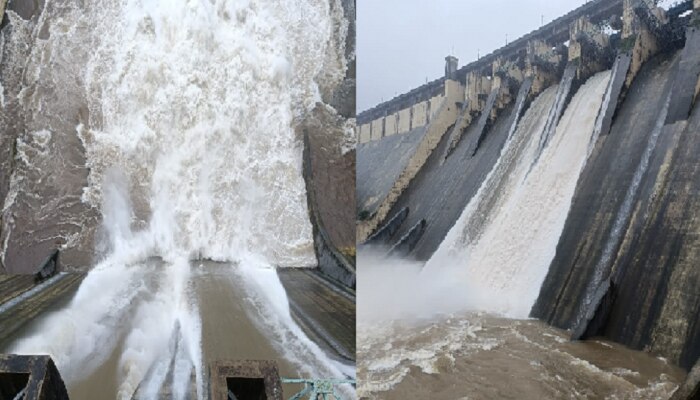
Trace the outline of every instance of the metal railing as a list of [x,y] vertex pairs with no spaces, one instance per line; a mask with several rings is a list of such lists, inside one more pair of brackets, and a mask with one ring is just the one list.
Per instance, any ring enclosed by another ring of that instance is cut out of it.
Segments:
[[306,398],[310,400],[344,400],[336,391],[336,386],[346,384],[355,385],[355,379],[299,379],[281,378],[282,383],[293,384],[305,384],[304,388],[299,392],[288,399],[291,400],[299,400]]

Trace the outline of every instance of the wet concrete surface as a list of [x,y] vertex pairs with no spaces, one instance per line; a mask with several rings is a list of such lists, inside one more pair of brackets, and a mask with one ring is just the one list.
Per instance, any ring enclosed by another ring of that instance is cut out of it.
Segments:
[[39,283],[34,281],[34,276],[28,275],[0,275],[0,347],[6,344],[25,327],[29,325],[33,319],[40,315],[63,305],[70,299],[79,286],[85,275],[81,273],[61,273]]
[[[196,294],[196,302],[200,311],[202,352],[204,366],[229,360],[272,360],[276,362],[283,377],[308,378],[308,372],[289,360],[294,349],[293,340],[285,334],[270,332],[268,322],[262,320],[262,312],[256,308],[259,300],[238,271],[228,264],[209,262],[195,262],[193,266],[190,290]],[[292,313],[308,336],[333,358],[349,363],[353,362],[347,355],[354,356],[355,336],[355,312],[354,293],[342,287],[335,288],[316,270],[295,269],[279,271],[280,276],[290,300]],[[41,328],[42,318],[65,307],[77,290],[85,274],[58,274],[52,279],[46,289],[24,299],[8,310],[1,310],[10,301],[20,298],[41,284],[33,281],[33,275],[0,275],[0,311],[0,345],[0,349],[5,350],[10,347],[16,338],[24,337]],[[103,361],[93,372],[79,380],[67,383],[71,399],[93,399],[108,393],[117,393],[121,354],[124,350],[128,324],[127,321],[113,332],[117,344],[108,354],[102,355]],[[300,389],[300,385],[284,385],[285,395],[290,396]],[[156,270],[143,271],[143,282],[154,280]],[[136,311],[138,300],[126,310],[127,315],[133,315]],[[160,392],[167,398],[168,388],[167,384]]]
[[[670,87],[669,80],[673,61],[658,57],[646,65],[629,90],[626,98],[614,122],[609,135],[601,136],[580,177],[565,226],[562,232],[549,273],[543,284],[538,301],[533,309],[532,315],[567,329],[580,305],[576,298],[584,295],[590,276],[606,242],[616,216],[647,144],[651,132]],[[571,280],[572,274],[579,277]]]
[[[613,123],[610,134],[600,139],[580,178],[567,222],[559,242],[556,255],[531,315],[563,328],[571,328],[586,303],[586,294],[591,292],[596,268],[604,279],[609,276],[613,280],[614,300],[608,307],[599,333],[612,340],[665,357],[689,370],[700,355],[700,326],[696,323],[700,312],[700,272],[697,268],[699,242],[698,237],[698,169],[697,156],[700,144],[696,138],[700,123],[697,106],[689,120],[664,126],[649,161],[649,165],[634,195],[628,220],[622,222],[619,235],[612,234],[616,221],[622,216],[621,208],[657,120],[662,117],[663,103],[676,83],[678,54],[663,54],[648,62],[634,81]],[[601,261],[607,246],[613,251],[608,265]]]
[[[382,202],[395,182],[410,160],[427,131],[427,127],[423,125],[408,132],[396,134],[365,143],[357,144],[357,209],[358,214],[365,214],[368,218]],[[357,215],[362,220],[363,215]]]
[[[201,311],[203,356],[205,364],[209,366],[213,363],[228,360],[274,360],[277,364],[282,377],[298,377],[299,373],[298,368],[288,361],[282,351],[273,343],[271,338],[261,331],[263,324],[257,320],[256,311],[250,307],[248,292],[241,281],[236,276],[231,274],[229,266],[222,264],[212,264],[207,264],[208,271],[196,278],[196,290],[199,295],[199,304]],[[285,388],[285,394],[291,395],[294,388]]]
[[318,338],[314,340],[331,354],[335,353],[341,360],[355,361],[355,323],[356,319],[355,310],[355,293],[340,286],[335,286],[324,278],[318,270],[305,269],[299,270],[286,269],[277,271],[289,297],[291,309],[293,314],[307,334],[311,337]]
[[355,209],[355,150],[344,148],[344,126],[345,120],[319,106],[314,110],[312,119],[305,122],[304,128],[308,135],[308,141],[311,160],[312,186],[316,201],[315,208],[318,212],[323,228],[327,232],[332,244],[343,253],[353,254],[355,245],[355,223],[353,210]]
[[498,158],[512,124],[513,105],[502,110],[499,117],[485,134],[477,153],[472,157],[475,144],[481,135],[475,122],[468,126],[457,147],[452,151],[447,159],[443,158],[451,135],[444,135],[440,143],[431,154],[426,162],[388,214],[389,219],[405,207],[409,208],[408,217],[388,242],[392,243],[404,236],[414,226],[422,220],[426,221],[425,231],[415,245],[411,255],[419,260],[427,260],[434,253],[469,201],[476,193]]

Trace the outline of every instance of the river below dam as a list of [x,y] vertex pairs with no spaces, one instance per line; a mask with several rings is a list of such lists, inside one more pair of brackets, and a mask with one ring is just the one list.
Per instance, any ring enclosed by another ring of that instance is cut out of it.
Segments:
[[569,341],[567,333],[535,320],[508,319],[481,313],[463,313],[440,316],[420,321],[398,322],[371,327],[358,325],[358,397],[362,399],[397,399],[417,398],[450,399],[667,399],[683,381],[686,372],[660,358],[604,340]]

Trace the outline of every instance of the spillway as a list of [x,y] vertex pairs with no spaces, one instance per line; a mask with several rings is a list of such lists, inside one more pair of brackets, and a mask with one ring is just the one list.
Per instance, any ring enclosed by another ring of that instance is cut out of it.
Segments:
[[[360,394],[369,398],[400,398],[412,395],[436,398],[669,398],[688,399],[697,387],[698,351],[697,186],[697,98],[700,87],[699,2],[684,1],[665,5],[644,1],[598,1],[593,1],[485,57],[458,68],[455,57],[445,57],[445,75],[359,114],[358,138],[368,147],[382,148],[384,137],[398,134],[385,126],[432,104],[438,86],[459,110],[437,145],[410,182],[394,188],[391,213],[359,223],[369,238],[361,252],[360,291],[358,335]],[[391,293],[371,280],[392,282]],[[431,133],[443,125],[428,124]],[[560,338],[544,345],[542,338]]]
[[466,284],[465,290],[474,296],[473,308],[522,318],[527,316],[539,292],[539,286],[547,271],[555,250],[559,235],[565,221],[579,173],[586,160],[595,124],[609,80],[609,71],[595,76],[582,86],[570,103],[551,137],[547,126],[552,114],[561,108],[559,90],[551,88],[541,95],[523,119],[520,127],[502,153],[496,166],[484,183],[444,242],[445,250],[439,249],[426,266],[425,274],[438,273],[442,265]]
[[[6,58],[24,66],[24,76],[7,64],[4,97],[17,122],[8,132],[17,142],[4,208],[2,265],[8,272],[25,272],[36,266],[33,253],[46,246],[62,246],[63,267],[88,272],[70,301],[41,315],[10,338],[4,350],[20,354],[50,354],[55,361],[73,399],[116,398],[154,399],[166,392],[171,399],[208,398],[208,365],[220,359],[277,359],[283,375],[294,377],[353,377],[352,359],[340,359],[311,340],[298,324],[300,312],[293,311],[277,269],[317,266],[313,230],[302,171],[304,142],[297,128],[343,79],[347,68],[344,44],[347,24],[340,1],[324,2],[191,2],[165,5],[160,1],[102,0],[86,4],[49,1],[24,16],[21,6],[10,6],[3,47]],[[12,81],[19,74],[28,79]]]

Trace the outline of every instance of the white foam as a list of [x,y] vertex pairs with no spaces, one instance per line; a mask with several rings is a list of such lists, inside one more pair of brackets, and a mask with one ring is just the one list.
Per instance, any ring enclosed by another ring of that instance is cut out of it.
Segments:
[[[30,80],[41,76],[40,54],[52,45],[68,53],[89,47],[92,51],[86,66],[74,65],[84,87],[90,120],[75,127],[86,152],[90,175],[81,200],[102,210],[104,227],[100,240],[103,259],[87,276],[69,306],[43,319],[35,335],[19,340],[13,348],[18,353],[51,353],[69,385],[89,376],[119,348],[118,398],[129,398],[141,383],[147,398],[155,397],[174,359],[174,398],[185,398],[190,376],[194,371],[199,399],[205,397],[199,309],[190,288],[190,259],[204,257],[244,265],[251,292],[267,317],[271,337],[283,337],[290,358],[314,376],[331,377],[354,374],[354,369],[331,362],[291,319],[285,293],[271,266],[301,267],[316,264],[302,171],[302,145],[293,128],[321,98],[319,86],[331,87],[345,76],[344,35],[348,27],[339,2],[300,1],[226,0],[166,2],[155,0],[97,0],[83,6],[67,5],[51,22],[49,40],[38,44],[34,62],[27,72]],[[52,140],[49,132],[39,131],[20,151],[35,151]],[[12,203],[18,178],[13,178],[5,206]],[[23,89],[20,101],[41,101]],[[160,256],[162,265],[150,260]]]
[[[555,252],[557,243],[566,218],[579,174],[588,156],[588,146],[594,131],[594,124],[601,105],[610,74],[606,72],[596,75],[580,88],[567,108],[548,144],[533,165],[528,175],[521,180],[511,180],[499,193],[502,203],[493,212],[488,223],[484,225],[473,242],[451,242],[447,240],[443,245],[455,250],[451,252],[438,251],[426,268],[448,268],[457,280],[464,283],[463,290],[473,294],[471,305],[474,309],[500,313],[511,317],[526,318],[539,292],[540,286]],[[530,159],[521,158],[515,171],[527,170]],[[447,238],[454,241],[456,235],[451,232]],[[486,180],[485,185],[499,183]],[[560,108],[559,102],[555,102],[554,108]],[[463,215],[467,222],[472,217]],[[474,209],[467,207],[465,214]]]

